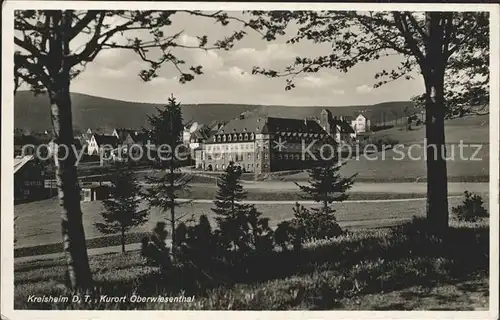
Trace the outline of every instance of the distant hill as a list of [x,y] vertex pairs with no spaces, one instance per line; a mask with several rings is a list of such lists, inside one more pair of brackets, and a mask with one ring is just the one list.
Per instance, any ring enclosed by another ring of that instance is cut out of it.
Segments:
[[[159,104],[155,104],[121,101],[72,92],[72,104],[73,124],[76,129],[83,130],[90,128],[139,128],[148,124],[146,116],[156,113],[155,107],[159,107]],[[195,105],[185,104],[182,108],[185,121],[196,121],[200,123],[208,124],[216,120],[230,120],[237,117],[243,112],[247,113],[280,117],[303,118],[310,116],[318,116],[324,107],[318,106],[295,107],[275,105],[271,106],[235,104],[214,104],[199,104]],[[14,104],[14,127],[36,131],[41,131],[51,128],[50,111],[48,97],[44,95],[34,96],[31,92],[21,91],[16,94]],[[372,125],[386,121],[391,121],[403,117],[405,107],[413,105],[408,101],[400,101],[364,106],[325,107],[331,110],[334,115],[353,116],[362,111],[371,119]]]

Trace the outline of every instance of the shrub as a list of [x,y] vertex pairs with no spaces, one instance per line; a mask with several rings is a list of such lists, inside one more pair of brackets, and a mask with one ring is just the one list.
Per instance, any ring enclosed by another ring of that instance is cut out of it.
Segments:
[[480,218],[487,217],[489,212],[484,208],[483,203],[483,198],[479,195],[473,194],[469,191],[465,191],[464,194],[465,198],[462,204],[452,208],[452,213],[456,216],[459,221],[465,221],[472,222],[476,221]]
[[275,245],[279,247],[284,251],[289,251],[287,250],[292,246],[294,251],[298,251],[302,248],[302,244],[304,236],[304,230],[300,226],[295,223],[291,221],[284,221],[279,223],[274,233],[274,239]]
[[329,212],[324,212],[320,209],[313,212],[312,211],[297,203],[296,204],[293,210],[294,210],[294,217],[291,222],[295,226],[295,230],[300,230],[301,228],[303,234],[301,236],[304,240],[321,239],[336,237],[342,235],[343,231],[337,222],[334,215]]

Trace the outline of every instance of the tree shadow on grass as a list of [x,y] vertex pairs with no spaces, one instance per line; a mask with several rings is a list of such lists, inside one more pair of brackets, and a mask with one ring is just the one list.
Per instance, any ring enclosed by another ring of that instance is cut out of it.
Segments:
[[[195,295],[200,298],[209,296],[216,290],[228,291],[238,285],[248,285],[250,292],[261,286],[276,292],[286,292],[297,290],[297,294],[286,296],[266,307],[284,309],[306,305],[308,309],[335,309],[342,308],[341,300],[372,294],[389,293],[419,286],[423,289],[418,292],[408,291],[401,296],[402,300],[380,306],[381,310],[400,310],[406,307],[411,299],[434,299],[446,307],[453,304],[453,292],[435,292],[431,289],[441,284],[454,284],[466,292],[488,289],[479,288],[474,284],[464,284],[474,273],[487,271],[489,266],[489,227],[451,228],[442,240],[429,233],[424,222],[418,219],[387,231],[359,236],[354,233],[338,239],[319,242],[298,252],[288,251],[251,255],[238,263],[226,264],[222,263],[202,266],[178,265],[163,273],[156,269],[142,274],[134,274],[134,269],[115,270],[112,278],[103,278],[96,281],[93,293],[96,297],[107,294],[111,296],[130,295],[134,293],[145,296],[166,295],[177,295],[182,291],[186,296]],[[86,309],[120,309],[141,308],[141,304],[109,303],[86,304]],[[239,309],[251,308],[242,297],[243,301],[233,307]],[[44,307],[74,308],[68,305],[48,305]],[[303,276],[309,280],[307,284],[302,283]],[[292,277],[298,281],[289,281]]]

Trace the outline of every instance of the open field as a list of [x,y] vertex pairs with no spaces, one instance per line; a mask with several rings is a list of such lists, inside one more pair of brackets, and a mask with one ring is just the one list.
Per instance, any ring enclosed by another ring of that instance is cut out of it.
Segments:
[[[90,292],[92,298],[89,303],[37,303],[28,301],[28,295],[70,296],[63,286],[65,266],[63,259],[14,263],[14,309],[98,309],[102,310],[133,309],[270,310],[439,310],[484,310],[488,308],[489,298],[488,264],[489,224],[487,219],[474,223],[463,223],[452,220],[447,242],[439,242],[423,236],[421,224],[413,222],[403,226],[373,230],[358,230],[337,238],[306,243],[303,250],[292,255],[277,252],[254,265],[257,279],[249,283],[235,275],[231,275],[230,282],[221,282],[216,279],[209,279],[192,269],[174,268],[165,275],[160,275],[155,267],[148,266],[135,250],[126,254],[108,254],[90,257],[96,292]],[[130,298],[133,293],[146,297],[164,296],[179,297],[181,290],[186,298],[195,295],[194,303],[131,303],[99,302],[101,295]],[[197,285],[201,280],[204,286]]]
[[[340,173],[345,176],[349,176],[357,173],[356,181],[365,182],[425,182],[427,173],[426,169],[424,148],[418,146],[416,147],[399,147],[379,153],[373,154],[368,156],[369,158],[362,156],[357,159],[351,159],[340,169]],[[485,144],[477,147],[462,147],[463,158],[460,158],[460,149],[458,145],[448,146],[448,151],[447,156],[451,159],[453,151],[455,159],[447,161],[448,182],[487,182],[489,179],[489,145]],[[277,175],[267,180],[296,181],[304,181],[309,178],[306,172],[285,175],[283,174]]]
[[[16,222],[16,248],[29,247],[56,243],[56,249],[60,240],[60,223],[58,202],[55,198],[46,200],[18,205],[14,206],[15,214],[18,218]],[[342,203],[335,206],[337,210],[337,218],[341,224],[347,224],[352,227],[376,228],[376,227],[389,225],[410,219],[414,216],[425,216],[425,201],[418,199],[414,200],[393,202],[376,202]],[[83,221],[86,237],[88,241],[93,238],[98,238],[102,236],[93,224],[100,220],[100,213],[103,209],[101,202],[82,202]],[[257,208],[266,216],[270,218],[270,224],[274,226],[281,221],[293,217],[293,203],[286,204],[256,204]],[[189,203],[176,210],[180,214],[187,214],[186,218],[192,217],[196,218],[205,213],[213,223],[214,214],[211,210],[213,203]],[[137,228],[132,232],[149,232],[157,221],[164,219],[167,215],[155,208],[151,208],[149,221],[143,226]],[[459,204],[463,199],[455,197],[449,199],[450,208]],[[484,193],[485,206],[489,206],[489,198]],[[34,252],[29,249],[29,254],[40,254],[48,252]],[[105,246],[110,244],[99,244]]]
[[[426,173],[425,154],[423,146],[425,135],[425,127],[422,126],[412,131],[403,131],[399,128],[393,128],[376,132],[374,139],[386,137],[397,141],[401,145],[393,149],[355,158],[347,159],[347,164],[339,171],[344,175],[358,174],[357,181],[370,182],[381,182],[426,181]],[[448,181],[459,182],[483,182],[488,181],[489,173],[489,118],[485,116],[470,116],[459,119],[447,120],[445,127],[447,150]],[[279,174],[271,175],[270,180],[299,181],[307,180],[307,173],[301,172],[293,174]],[[464,146],[460,147],[461,142]]]
[[[445,122],[445,134],[446,142],[450,144],[456,144],[461,142],[466,143],[478,143],[483,144],[489,142],[489,118],[488,114],[483,116],[469,116],[462,118],[447,120]],[[420,126],[410,131],[405,131],[400,128],[393,128],[376,132],[374,137],[389,137],[403,144],[418,143],[423,143],[425,136],[425,126]]]

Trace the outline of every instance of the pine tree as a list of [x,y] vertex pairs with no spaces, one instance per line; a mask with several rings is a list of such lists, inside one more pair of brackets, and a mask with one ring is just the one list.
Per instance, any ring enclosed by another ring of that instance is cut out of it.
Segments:
[[217,215],[216,220],[219,226],[220,239],[223,246],[229,249],[237,249],[240,253],[245,253],[253,249],[258,249],[259,244],[264,242],[259,238],[268,236],[271,232],[268,223],[268,219],[260,217],[262,214],[252,205],[240,203],[246,199],[246,194],[241,184],[242,169],[231,162],[227,167],[225,172],[218,181],[218,189],[214,203],[215,207],[211,209]]
[[309,176],[309,186],[304,186],[297,183],[296,184],[304,194],[303,198],[316,201],[321,206],[309,209],[297,204],[296,208],[294,208],[295,215],[295,221],[304,228],[305,238],[321,238],[330,237],[338,235],[341,231],[336,219],[335,214],[336,210],[332,206],[332,202],[341,202],[347,199],[346,191],[350,189],[353,183],[354,175],[350,177],[341,177],[338,171],[342,165],[326,165],[318,167],[312,168],[308,170]]
[[95,223],[96,228],[101,232],[107,234],[113,234],[119,232],[121,236],[121,240],[122,252],[125,253],[125,233],[131,229],[147,222],[148,213],[147,209],[139,210],[140,199],[137,197],[140,193],[140,187],[134,174],[129,165],[117,162],[112,177],[112,184],[110,192],[110,198],[102,201],[105,209],[101,214],[103,218],[104,222]]
[[177,200],[180,194],[188,190],[188,184],[191,179],[184,174],[180,172],[182,157],[180,153],[182,149],[182,136],[184,129],[181,106],[172,95],[168,100],[168,104],[162,108],[157,108],[158,114],[153,116],[148,116],[148,120],[151,128],[151,130],[147,132],[150,139],[150,145],[152,144],[156,150],[152,157],[149,149],[148,154],[148,158],[154,157],[154,162],[156,169],[160,172],[160,176],[151,176],[147,177],[147,181],[150,186],[146,191],[145,196],[151,206],[156,207],[165,212],[170,210],[170,217],[167,219],[171,226],[172,244],[172,253],[175,258],[176,252],[176,222],[182,219],[186,215],[177,216],[176,208],[183,204]]

